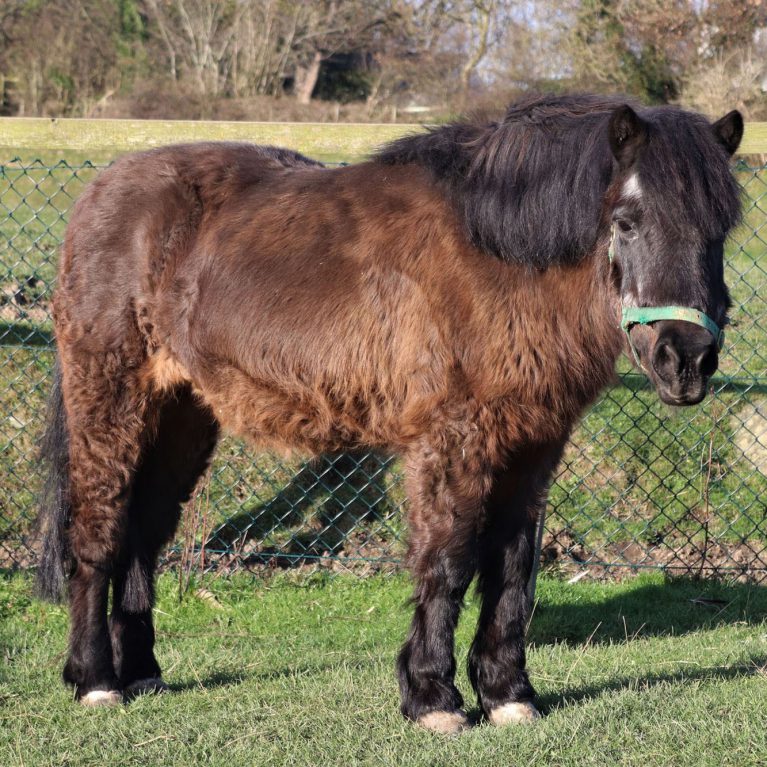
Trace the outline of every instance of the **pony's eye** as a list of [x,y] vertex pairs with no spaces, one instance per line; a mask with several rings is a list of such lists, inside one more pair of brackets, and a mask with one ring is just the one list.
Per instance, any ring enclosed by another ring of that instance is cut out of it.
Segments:
[[628,234],[634,231],[634,227],[633,224],[623,219],[617,219],[616,223],[621,232],[625,234]]

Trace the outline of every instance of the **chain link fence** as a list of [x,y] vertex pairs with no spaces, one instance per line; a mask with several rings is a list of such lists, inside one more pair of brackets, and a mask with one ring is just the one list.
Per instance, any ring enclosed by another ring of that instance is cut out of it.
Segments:
[[[622,359],[620,382],[595,403],[573,436],[551,491],[543,541],[543,565],[565,571],[586,568],[595,573],[659,567],[675,573],[767,580],[767,346],[767,166],[752,167],[741,161],[736,170],[744,191],[745,218],[727,249],[727,279],[734,303],[720,370],[712,383],[712,394],[701,407],[672,411],[661,404],[645,380]],[[249,451],[239,442],[228,437],[221,442],[211,468],[185,510],[178,537],[167,558],[185,569],[280,567],[313,564],[334,569],[375,570],[396,568],[403,552],[405,499],[397,460],[368,453],[327,456],[311,461],[288,461]],[[96,175],[100,167],[88,162],[24,163],[14,159],[0,166],[0,344],[2,348],[0,439],[3,478],[0,487],[0,569],[33,566],[36,560],[35,498],[40,482],[36,458],[54,353],[50,307],[57,253],[71,206],[85,184]]]

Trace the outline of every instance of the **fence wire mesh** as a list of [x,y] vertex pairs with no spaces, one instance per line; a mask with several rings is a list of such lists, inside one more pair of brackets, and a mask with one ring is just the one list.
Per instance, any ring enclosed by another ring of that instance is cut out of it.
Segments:
[[[734,301],[726,345],[710,396],[701,407],[673,412],[661,404],[645,380],[622,359],[620,381],[595,404],[575,432],[551,490],[543,546],[544,565],[565,570],[586,567],[599,573],[624,568],[661,568],[676,573],[767,579],[767,479],[767,221],[767,166],[752,167],[740,161],[736,169],[744,191],[744,221],[732,237],[726,255],[727,281]],[[178,539],[167,558],[186,567],[213,568],[281,567],[312,563],[333,568],[383,569],[396,567],[402,556],[404,495],[399,464],[395,459],[370,453],[325,456],[312,461],[287,461],[247,450],[242,443],[226,437],[220,445],[210,469],[185,510]],[[36,457],[54,355],[50,306],[57,254],[71,206],[85,184],[98,174],[98,165],[11,161],[0,166],[0,344],[3,348],[0,434],[3,480],[0,489],[0,568],[31,567],[36,559],[35,498],[41,482]]]

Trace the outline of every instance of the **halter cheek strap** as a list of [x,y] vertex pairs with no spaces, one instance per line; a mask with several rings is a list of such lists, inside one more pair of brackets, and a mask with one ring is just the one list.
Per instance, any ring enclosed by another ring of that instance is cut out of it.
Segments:
[[[699,325],[709,331],[716,340],[719,350],[723,348],[725,333],[707,314],[693,308],[677,306],[664,306],[662,307],[622,307],[621,327],[625,332],[634,357],[640,368],[642,367],[640,359],[630,335],[630,329],[635,324],[648,325],[660,320],[680,320]],[[613,225],[608,253],[609,262],[613,263],[614,257],[615,228]]]

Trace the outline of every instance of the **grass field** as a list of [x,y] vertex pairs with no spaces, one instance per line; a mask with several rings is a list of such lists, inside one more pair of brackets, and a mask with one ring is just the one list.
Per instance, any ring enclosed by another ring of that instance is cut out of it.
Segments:
[[[609,390],[588,414],[577,431],[551,495],[550,525],[594,561],[635,561],[657,551],[692,549],[695,556],[709,540],[729,546],[744,541],[757,552],[767,545],[764,498],[767,493],[767,352],[767,169],[738,171],[747,199],[744,224],[734,233],[727,255],[727,277],[734,303],[726,348],[715,384],[717,395],[700,408],[674,412],[661,405],[642,377],[629,374],[627,361],[622,361],[623,384]],[[88,163],[106,164],[108,156],[67,155],[64,161],[48,151],[38,164],[29,152],[20,163],[5,163],[0,176],[0,337],[4,358],[0,378],[0,405],[8,416],[0,422],[0,468],[6,476],[0,488],[0,568],[14,558],[26,564],[38,479],[34,463],[52,358],[48,300],[55,273],[56,252],[64,231],[68,209],[83,187],[99,171]],[[236,518],[211,551],[238,548],[241,555],[268,557],[273,553],[313,557],[342,552],[351,557],[397,556],[402,496],[397,465],[372,459],[353,472],[344,491],[329,494],[339,483],[339,473],[328,466],[312,467],[299,462],[285,463],[269,456],[254,456],[233,439],[220,447],[209,481],[197,502],[209,511],[191,532],[199,541],[229,518]],[[637,545],[642,557],[628,553],[628,545]],[[739,567],[725,555],[723,565]],[[356,539],[347,535],[354,528],[361,533]]]
[[[177,581],[169,575],[161,577],[157,610],[158,656],[172,691],[164,696],[140,698],[115,710],[91,710],[76,706],[58,679],[65,652],[67,619],[63,608],[32,600],[28,580],[21,576],[0,578],[0,763],[5,767],[101,765],[269,765],[421,765],[425,767],[499,765],[683,767],[764,766],[767,749],[767,589],[641,577],[619,585],[541,580],[529,635],[529,666],[544,718],[532,727],[497,730],[483,723],[458,738],[447,739],[417,729],[400,719],[393,664],[409,623],[408,584],[403,577],[356,578],[280,575],[261,582],[245,576],[206,581],[200,593],[196,584],[180,601]],[[477,713],[463,667],[478,611],[471,598],[458,632],[459,683],[474,717]]]

